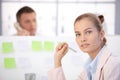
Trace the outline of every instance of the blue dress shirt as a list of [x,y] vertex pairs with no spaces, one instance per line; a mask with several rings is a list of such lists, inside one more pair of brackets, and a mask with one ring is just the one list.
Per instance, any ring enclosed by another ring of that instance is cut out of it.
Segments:
[[97,64],[98,66],[98,61],[101,55],[103,50],[104,50],[105,46],[99,51],[98,55],[93,59],[95,60],[92,60],[89,58],[86,63],[85,66],[85,68],[87,72],[88,78],[89,80],[93,80],[93,78],[96,72]]

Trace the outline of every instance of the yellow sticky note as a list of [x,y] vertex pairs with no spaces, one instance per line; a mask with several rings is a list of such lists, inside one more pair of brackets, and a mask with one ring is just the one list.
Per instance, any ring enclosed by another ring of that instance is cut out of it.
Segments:
[[4,64],[5,68],[9,69],[13,68],[16,68],[15,58],[4,58]]
[[32,50],[35,51],[41,51],[42,49],[42,42],[40,41],[32,41]]
[[44,44],[44,50],[49,51],[53,51],[54,49],[54,43],[50,41],[45,41]]
[[13,43],[11,42],[3,42],[2,45],[2,52],[5,53],[10,53],[14,51],[13,48]]

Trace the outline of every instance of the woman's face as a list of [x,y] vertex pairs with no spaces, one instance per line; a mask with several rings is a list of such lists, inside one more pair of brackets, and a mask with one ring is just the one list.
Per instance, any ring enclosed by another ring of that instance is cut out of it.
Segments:
[[102,41],[104,36],[104,31],[102,30],[99,32],[92,21],[91,20],[87,18],[83,18],[82,20],[76,22],[75,25],[74,29],[75,31],[76,36],[76,40],[80,48],[83,52],[89,53],[93,53],[99,49],[101,48]]

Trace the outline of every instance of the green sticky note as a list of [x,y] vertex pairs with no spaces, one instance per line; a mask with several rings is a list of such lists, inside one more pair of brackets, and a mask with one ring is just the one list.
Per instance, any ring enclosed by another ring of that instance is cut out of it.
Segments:
[[4,58],[4,64],[5,68],[9,69],[14,68],[16,67],[15,58]]
[[35,51],[41,51],[42,49],[42,42],[40,41],[32,41],[32,50]]
[[50,41],[45,41],[44,44],[44,50],[49,51],[53,51],[54,49],[54,43]]
[[2,45],[2,52],[5,53],[9,53],[13,52],[13,43],[11,42],[3,42]]

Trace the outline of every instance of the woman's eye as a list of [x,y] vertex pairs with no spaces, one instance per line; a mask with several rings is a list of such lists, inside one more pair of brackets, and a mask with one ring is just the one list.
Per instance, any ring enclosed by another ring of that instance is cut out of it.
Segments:
[[76,34],[76,37],[79,37],[80,35],[81,34]]
[[91,31],[87,31],[86,34],[91,34],[93,32]]

